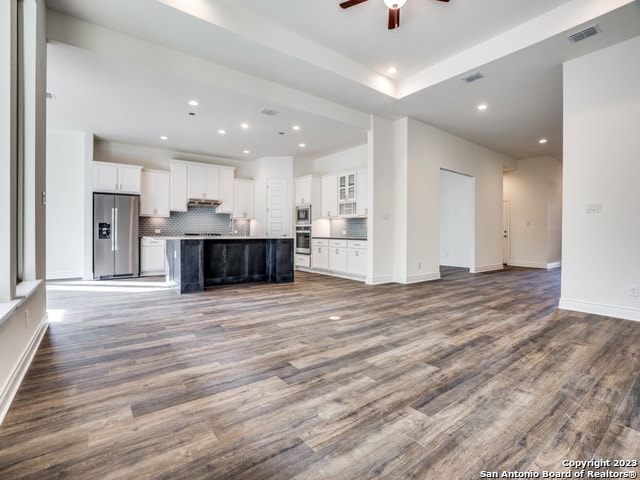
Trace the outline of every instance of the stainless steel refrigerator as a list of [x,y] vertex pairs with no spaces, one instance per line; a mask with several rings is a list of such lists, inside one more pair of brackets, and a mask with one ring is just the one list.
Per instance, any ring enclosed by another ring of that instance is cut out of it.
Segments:
[[95,193],[93,198],[94,214],[94,234],[93,267],[94,279],[103,279],[125,277],[137,277],[139,273],[139,239],[138,235],[139,197],[134,195],[101,194]]

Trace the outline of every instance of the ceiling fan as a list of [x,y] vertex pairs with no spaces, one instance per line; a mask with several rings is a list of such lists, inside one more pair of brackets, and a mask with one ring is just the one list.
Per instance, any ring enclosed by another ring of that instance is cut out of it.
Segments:
[[[384,2],[389,8],[388,29],[395,29],[399,27],[400,19],[400,9],[406,2],[406,0],[384,0]],[[344,9],[357,5],[368,0],[348,0],[340,3],[340,7]],[[448,2],[451,0],[437,0],[443,2]]]

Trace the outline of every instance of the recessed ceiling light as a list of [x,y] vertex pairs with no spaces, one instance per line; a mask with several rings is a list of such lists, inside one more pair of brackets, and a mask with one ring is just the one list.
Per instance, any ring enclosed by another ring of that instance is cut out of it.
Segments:
[[164,135],[163,135],[159,137],[161,138],[160,139],[164,141],[168,140],[168,137]]
[[195,100],[190,100],[188,103],[189,105],[194,106],[198,106],[199,104],[199,102]]
[[333,315],[335,316],[330,316],[329,319],[332,320],[339,320],[342,318],[339,316],[337,316]]
[[250,152],[250,150],[243,150],[244,155],[245,154],[249,154]]
[[545,138],[541,138],[539,141],[540,144],[544,144],[547,143],[547,139]]
[[387,73],[391,75],[395,75],[397,72],[397,68],[394,66],[387,68]]
[[293,130],[297,131],[301,130],[301,127],[298,125],[293,125],[292,128]]
[[251,127],[252,126],[248,123],[242,123],[241,126],[243,129],[247,129]]
[[478,110],[486,110],[488,107],[488,105],[486,104],[481,104],[477,106]]
[[226,134],[226,130],[222,129],[220,129],[219,128],[218,133],[222,135]]
[[305,148],[306,146],[306,144],[304,143],[300,143],[298,146],[301,148]]

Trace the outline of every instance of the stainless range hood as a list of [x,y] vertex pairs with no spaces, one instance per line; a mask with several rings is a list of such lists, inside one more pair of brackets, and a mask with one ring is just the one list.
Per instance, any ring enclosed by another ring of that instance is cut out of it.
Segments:
[[221,200],[200,199],[194,198],[192,198],[188,200],[188,204],[186,204],[190,207],[216,207],[222,204]]

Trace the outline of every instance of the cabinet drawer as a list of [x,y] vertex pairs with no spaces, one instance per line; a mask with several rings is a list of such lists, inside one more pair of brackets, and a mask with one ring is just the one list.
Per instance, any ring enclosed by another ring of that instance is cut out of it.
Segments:
[[348,248],[357,248],[366,249],[367,247],[367,241],[365,240],[349,240],[348,243]]
[[294,260],[294,264],[295,266],[306,267],[311,267],[311,256],[309,255],[304,255],[296,254]]
[[163,239],[157,239],[146,237],[142,237],[141,240],[141,246],[164,246],[165,244],[165,240]]
[[312,246],[315,247],[324,247],[329,246],[329,240],[327,239],[320,239],[312,238]]
[[340,248],[347,248],[348,245],[347,240],[339,240],[331,239],[330,241],[329,239],[329,244],[331,247]]

